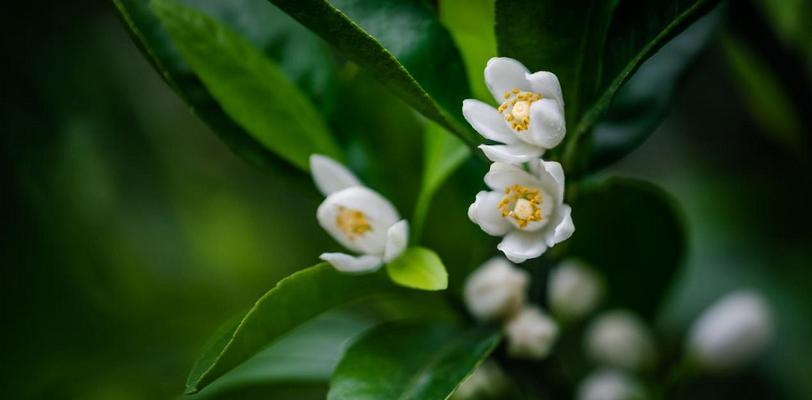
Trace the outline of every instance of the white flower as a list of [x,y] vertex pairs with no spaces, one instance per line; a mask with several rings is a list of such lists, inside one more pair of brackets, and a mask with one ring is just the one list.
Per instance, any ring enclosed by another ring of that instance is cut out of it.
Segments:
[[507,377],[498,364],[490,360],[486,360],[483,364],[478,367],[456,390],[450,399],[457,400],[465,400],[483,398],[503,398],[502,395],[508,385]]
[[591,268],[576,260],[565,260],[552,271],[548,283],[549,304],[552,311],[556,316],[567,319],[579,319],[591,312],[598,304],[603,294],[603,282]]
[[603,313],[594,320],[589,327],[585,337],[587,354],[595,361],[601,364],[633,371],[641,371],[651,366],[655,360],[655,345],[650,332],[643,322],[632,313],[622,310],[614,310]]
[[349,170],[330,158],[315,154],[310,157],[311,172],[316,185],[326,198],[317,210],[317,218],[320,225],[337,241],[350,250],[361,255],[356,256],[343,253],[323,253],[319,258],[330,263],[339,271],[357,273],[377,270],[384,262],[388,262],[398,257],[407,247],[409,230],[407,221],[401,219],[397,211],[389,201],[376,192],[363,186],[360,182]]
[[475,202],[469,207],[468,214],[469,218],[487,233],[493,236],[505,236],[497,247],[512,261],[518,263],[540,256],[550,247],[570,237],[574,230],[570,207],[563,203],[564,193],[564,174],[560,163],[536,160],[528,164],[531,173],[511,164],[497,162],[493,163],[484,178],[485,183],[493,191],[482,191],[477,194]]
[[498,109],[477,100],[470,99],[463,101],[463,115],[476,131],[487,139],[504,144],[496,145],[481,145],[480,147],[488,158],[496,162],[521,163],[540,157],[546,149],[553,148],[561,142],[565,134],[564,103],[561,89],[558,79],[553,73],[544,71],[531,73],[519,62],[510,58],[490,58],[484,72],[486,83],[496,102],[500,104]]
[[541,359],[547,356],[556,340],[558,335],[558,326],[551,318],[536,307],[526,307],[511,319],[507,324],[505,328],[507,339],[507,350],[510,355],[520,358]]
[[464,298],[468,309],[478,320],[487,321],[505,317],[516,312],[524,306],[529,279],[529,273],[516,267],[503,258],[497,257],[486,262],[470,275],[466,280],[464,288]]
[[647,398],[645,391],[639,380],[628,374],[621,371],[610,369],[601,369],[589,374],[579,385],[577,395],[577,400],[641,400]]
[[688,353],[704,366],[713,369],[730,369],[743,365],[764,349],[771,339],[773,328],[771,311],[765,299],[758,293],[746,290],[741,290],[728,294],[708,308],[694,324],[688,339]]

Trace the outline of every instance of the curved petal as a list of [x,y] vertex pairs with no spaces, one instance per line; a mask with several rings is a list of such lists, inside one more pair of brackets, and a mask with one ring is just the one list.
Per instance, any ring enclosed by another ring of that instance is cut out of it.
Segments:
[[547,242],[548,246],[552,247],[554,245],[570,238],[575,229],[571,216],[571,207],[565,203],[559,206],[558,214],[560,215],[558,224],[556,225],[552,235],[548,235]]
[[530,122],[529,129],[521,134],[517,135],[519,139],[527,143],[549,149],[554,147],[561,143],[566,133],[565,120],[562,112],[555,101],[551,99],[544,99],[532,103],[530,110]]
[[551,72],[545,71],[541,71],[526,75],[526,78],[531,84],[532,91],[539,94],[544,98],[552,99],[556,101],[563,113],[564,103],[561,86],[556,75]]
[[355,256],[343,253],[324,253],[319,258],[331,264],[338,271],[346,273],[362,273],[373,272],[379,269],[383,265],[381,257],[367,255]]
[[543,148],[525,144],[512,144],[510,145],[480,145],[479,147],[488,159],[494,162],[499,162],[513,164],[520,164],[534,159],[538,159],[544,152]]
[[505,234],[511,230],[512,226],[506,219],[502,217],[497,204],[501,201],[503,195],[499,192],[480,191],[477,195],[474,203],[469,206],[468,215],[471,221],[479,225],[482,230],[492,236],[500,236]]
[[390,227],[387,232],[387,239],[383,258],[384,262],[389,262],[400,256],[406,248],[408,244],[409,232],[409,225],[407,220],[401,220]]
[[309,160],[311,173],[318,189],[326,196],[338,191],[351,187],[360,186],[364,186],[351,171],[336,161],[328,157],[317,154],[312,154]]
[[497,103],[501,103],[505,100],[503,96],[505,92],[517,88],[523,91],[531,91],[531,86],[527,78],[529,71],[518,61],[511,58],[503,57],[495,57],[488,60],[484,73],[486,84]]
[[522,169],[514,165],[501,162],[493,162],[483,181],[492,189],[500,192],[510,185],[517,184],[534,187],[538,187],[542,184],[538,179]]
[[517,143],[519,141],[514,132],[506,123],[503,115],[498,112],[497,109],[478,100],[470,99],[463,100],[463,115],[468,122],[480,135],[490,140],[507,144]]
[[520,263],[533,258],[539,257],[545,252],[548,247],[544,240],[543,231],[532,232],[514,231],[507,234],[501,242],[497,245],[498,250],[502,251],[508,259],[515,263]]
[[[387,230],[400,219],[398,212],[390,202],[378,193],[365,187],[351,187],[329,195],[322,203],[317,210],[317,218],[321,226],[335,239],[345,247],[353,251],[366,254],[380,256],[384,254],[387,237]],[[361,212],[363,220],[359,221],[368,225],[366,230],[362,232],[348,232],[346,226],[339,226],[348,212]]]
[[553,161],[543,161],[534,168],[531,164],[531,168],[541,182],[545,189],[556,196],[556,204],[563,204],[565,185],[565,177],[563,169],[560,163]]

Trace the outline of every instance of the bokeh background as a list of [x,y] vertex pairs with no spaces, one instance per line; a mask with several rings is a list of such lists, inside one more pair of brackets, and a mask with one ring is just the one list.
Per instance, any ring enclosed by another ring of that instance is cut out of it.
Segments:
[[[318,199],[291,188],[283,175],[258,170],[231,153],[179,100],[132,43],[109,2],[82,0],[70,2],[20,2],[2,11],[0,176],[1,256],[0,398],[158,399],[178,397],[188,370],[206,338],[227,318],[248,306],[281,277],[315,262],[321,250],[335,246],[316,224],[314,212]],[[678,86],[671,110],[659,128],[639,149],[601,174],[642,177],[666,188],[681,204],[689,235],[689,254],[657,323],[659,332],[677,339],[703,307],[730,289],[748,287],[763,290],[776,312],[777,340],[762,359],[735,382],[728,377],[707,385],[716,398],[725,397],[726,386],[747,382],[754,398],[812,399],[812,232],[810,154],[812,119],[812,4],[803,0],[731,1],[713,37]],[[395,166],[414,169],[413,178],[391,182],[382,172],[363,177],[406,209],[412,208],[420,174],[420,120],[409,108],[351,66],[340,68],[335,90],[342,101],[332,105],[331,127],[336,131],[387,132],[373,141],[354,144],[359,150],[372,149]],[[464,210],[444,209],[453,221],[465,221]],[[370,112],[370,101],[387,106]]]

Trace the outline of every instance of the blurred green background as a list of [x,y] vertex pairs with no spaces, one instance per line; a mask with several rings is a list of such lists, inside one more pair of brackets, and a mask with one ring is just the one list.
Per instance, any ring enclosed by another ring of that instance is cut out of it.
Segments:
[[[206,338],[228,317],[245,308],[283,276],[314,263],[322,250],[336,247],[315,223],[316,196],[294,189],[284,176],[257,170],[231,153],[181,102],[138,51],[107,2],[85,1],[21,3],[2,12],[2,158],[2,255],[0,399],[53,398],[114,399],[171,398],[179,394],[189,368]],[[812,231],[810,159],[810,130],[812,126],[812,36],[810,3],[803,1],[733,1],[715,37],[677,88],[673,107],[660,127],[637,151],[600,174],[642,177],[666,188],[680,202],[689,230],[689,255],[658,324],[661,331],[677,339],[702,307],[732,288],[753,287],[764,291],[777,314],[777,339],[766,357],[746,373],[769,389],[753,398],[812,398]],[[401,210],[411,210],[419,181],[420,119],[407,107],[350,65],[340,70],[331,126],[337,132],[387,130],[374,141],[346,145],[357,150],[376,149],[372,158],[349,154],[356,164],[387,162],[390,168],[414,168],[413,178],[393,183],[382,170],[363,179],[393,199]],[[446,207],[445,197],[456,189],[449,184],[434,203],[455,223],[466,224],[465,210]],[[369,113],[369,107],[349,106],[373,100],[385,113]]]

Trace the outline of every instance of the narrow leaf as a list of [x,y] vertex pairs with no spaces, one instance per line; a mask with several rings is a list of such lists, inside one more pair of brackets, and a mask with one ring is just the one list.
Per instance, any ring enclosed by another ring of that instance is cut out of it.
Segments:
[[447,28],[458,45],[464,59],[469,82],[475,97],[484,101],[491,101],[491,96],[485,84],[483,77],[483,72],[488,60],[497,55],[495,34],[493,30],[488,28],[494,23],[494,0],[443,0],[438,2],[438,11],[440,20]]
[[448,276],[445,267],[437,254],[431,250],[421,247],[409,247],[401,256],[390,262],[386,265],[386,269],[389,276],[394,282],[402,286],[416,289],[433,291],[446,289],[448,284]]
[[435,324],[407,323],[391,323],[371,330],[349,348],[332,377],[328,400],[364,400],[368,399],[435,400],[447,399],[461,382],[477,368],[499,343],[501,335],[496,331],[479,328],[461,328]]

